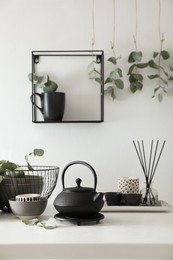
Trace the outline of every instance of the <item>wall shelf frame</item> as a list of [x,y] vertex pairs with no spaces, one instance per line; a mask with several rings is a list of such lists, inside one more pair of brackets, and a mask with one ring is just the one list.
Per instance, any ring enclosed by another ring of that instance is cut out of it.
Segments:
[[[60,50],[62,51],[32,51],[32,73],[36,73],[37,75],[41,75],[48,74],[53,81],[57,82],[58,86],[58,91],[66,93],[66,99],[65,112],[62,121],[44,121],[43,117],[40,111],[32,104],[32,122],[37,123],[99,123],[104,121],[104,50],[70,50],[66,51]],[[90,79],[89,69],[92,65],[93,62],[96,67],[96,71],[99,71],[100,82],[98,82],[94,79]],[[32,94],[42,92],[32,81]],[[39,105],[40,101],[35,98],[33,101]]]

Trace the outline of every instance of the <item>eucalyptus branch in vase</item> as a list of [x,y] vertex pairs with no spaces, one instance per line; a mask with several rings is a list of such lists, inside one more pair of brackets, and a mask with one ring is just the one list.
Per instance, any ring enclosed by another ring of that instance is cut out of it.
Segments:
[[104,90],[104,94],[112,95],[111,96],[113,100],[116,98],[116,90],[118,89],[122,90],[124,87],[124,83],[122,79],[123,76],[121,68],[120,69],[117,65],[117,60],[121,58],[122,57],[116,57],[115,52],[113,44],[111,47],[113,54],[113,56],[109,57],[107,61],[111,62],[113,66],[113,70],[111,70],[104,83],[106,85],[108,85],[106,89]]

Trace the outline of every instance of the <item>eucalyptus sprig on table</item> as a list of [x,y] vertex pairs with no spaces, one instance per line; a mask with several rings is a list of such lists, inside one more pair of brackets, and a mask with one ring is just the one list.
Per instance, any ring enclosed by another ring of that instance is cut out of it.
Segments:
[[130,65],[127,75],[129,76],[130,89],[132,93],[134,93],[138,90],[142,90],[143,86],[143,76],[139,71],[138,69],[143,69],[147,67],[148,67],[148,63],[141,63],[143,55],[141,51],[133,51],[129,54],[128,61],[129,63],[133,65]]
[[109,74],[104,83],[106,85],[108,85],[107,89],[104,90],[104,94],[112,95],[111,96],[113,100],[116,98],[116,89],[118,89],[122,90],[124,87],[124,83],[122,79],[121,79],[123,76],[121,68],[117,67],[117,60],[121,57],[116,58],[115,54],[114,56],[109,57],[107,61],[111,62],[113,65],[113,69]]
[[[149,80],[158,79],[158,84],[156,88],[154,90],[153,98],[157,95],[159,101],[160,103],[163,99],[163,94],[168,92],[167,91],[166,88],[169,87],[169,81],[172,80],[173,80],[173,77],[169,75],[168,71],[166,69],[165,71],[165,66],[164,61],[169,60],[170,58],[170,54],[168,51],[164,50],[161,49],[159,52],[153,52],[153,59],[149,60],[148,65],[149,67],[154,69],[157,70],[157,73],[148,75]],[[170,69],[171,71],[171,68]]]

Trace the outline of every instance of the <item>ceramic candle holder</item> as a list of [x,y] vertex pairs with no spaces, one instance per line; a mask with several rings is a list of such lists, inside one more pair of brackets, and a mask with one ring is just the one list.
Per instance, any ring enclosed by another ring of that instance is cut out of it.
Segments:
[[133,177],[118,177],[117,180],[117,184],[118,192],[125,193],[125,194],[130,193],[139,193],[139,178]]

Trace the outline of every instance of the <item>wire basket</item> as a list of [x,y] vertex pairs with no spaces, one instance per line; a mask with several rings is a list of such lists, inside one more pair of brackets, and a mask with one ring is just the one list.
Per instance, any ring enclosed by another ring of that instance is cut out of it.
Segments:
[[[26,194],[30,193],[39,194],[42,198],[46,198],[48,199],[52,193],[56,185],[58,178],[59,171],[59,167],[51,166],[31,166],[33,167],[33,171],[29,170],[27,166],[22,166],[21,165],[20,170],[10,171],[7,172],[3,180],[0,184],[0,210],[7,206],[7,209],[10,209],[9,203],[8,199],[15,198],[16,195],[22,194]],[[20,176],[21,172],[22,173],[22,177],[9,177],[12,176]]]

